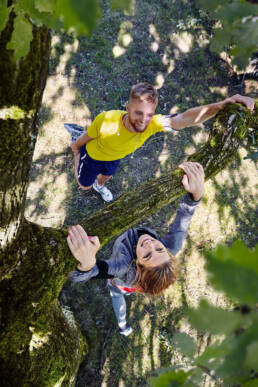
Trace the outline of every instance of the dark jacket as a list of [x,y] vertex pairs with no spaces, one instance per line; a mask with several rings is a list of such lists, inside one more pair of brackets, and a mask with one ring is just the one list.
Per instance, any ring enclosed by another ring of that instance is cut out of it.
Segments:
[[77,269],[71,273],[70,277],[72,281],[77,282],[89,281],[90,279],[105,278],[110,278],[117,277],[124,280],[125,286],[131,286],[135,278],[136,272],[136,266],[135,262],[136,258],[136,247],[139,237],[143,234],[149,234],[163,243],[165,247],[171,251],[174,256],[181,248],[182,244],[186,237],[188,228],[196,206],[198,205],[200,201],[196,202],[192,199],[191,194],[187,193],[183,198],[180,203],[175,220],[169,227],[169,232],[161,238],[153,230],[146,228],[131,228],[119,236],[115,241],[111,257],[107,260],[97,260],[97,262],[92,269],[86,272]]

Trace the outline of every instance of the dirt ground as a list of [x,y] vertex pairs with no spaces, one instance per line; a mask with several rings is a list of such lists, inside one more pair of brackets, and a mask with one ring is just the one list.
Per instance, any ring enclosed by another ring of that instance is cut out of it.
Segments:
[[[252,80],[241,82],[232,69],[224,54],[219,57],[211,53],[208,48],[212,30],[211,24],[204,13],[194,8],[191,1],[143,0],[137,2],[133,16],[110,11],[107,1],[103,1],[103,16],[91,38],[74,39],[65,35],[53,37],[53,47],[48,78],[39,119],[39,136],[36,145],[27,202],[26,217],[45,226],[60,227],[78,223],[105,205],[96,192],[84,193],[78,189],[73,176],[73,157],[69,145],[70,138],[63,126],[66,121],[88,126],[97,114],[104,110],[125,108],[130,86],[140,81],[150,82],[158,87],[160,97],[157,112],[164,114],[183,111],[194,106],[218,101],[229,95],[240,93],[256,97],[257,84]],[[184,308],[198,305],[200,298],[205,297],[213,304],[225,306],[230,303],[222,294],[218,294],[209,286],[204,266],[203,249],[209,247],[213,248],[219,243],[229,243],[240,237],[251,248],[257,241],[257,172],[255,162],[244,159],[246,151],[244,143],[238,157],[221,173],[206,183],[205,197],[196,211],[189,230],[189,235],[178,257],[180,268],[180,278],[175,286],[156,299],[133,295],[128,298],[128,318],[135,332],[128,338],[121,337],[118,332],[105,282],[100,280],[86,284],[66,284],[61,299],[72,308],[79,323],[90,344],[90,353],[80,367],[76,386],[138,387],[147,385],[147,379],[157,368],[183,364],[187,367],[189,362],[174,349],[171,341],[174,331],[186,332],[196,339],[200,352],[206,345],[209,335],[197,333],[189,326],[184,316]],[[115,176],[108,184],[116,198],[142,183],[175,167],[207,140],[211,121],[203,126],[185,129],[177,135],[159,134],[151,138],[141,149],[123,159]],[[163,233],[173,219],[178,203],[172,203],[150,218],[143,219],[141,223]],[[200,373],[199,387],[213,385],[209,378]],[[109,243],[98,256],[108,258],[113,244]]]

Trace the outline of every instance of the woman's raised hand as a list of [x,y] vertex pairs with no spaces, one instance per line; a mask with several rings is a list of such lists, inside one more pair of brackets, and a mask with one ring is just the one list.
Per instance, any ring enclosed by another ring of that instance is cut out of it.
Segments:
[[185,173],[182,180],[182,183],[186,191],[192,194],[194,200],[196,201],[200,200],[204,193],[204,176],[205,178],[204,171],[202,165],[196,162],[183,162],[179,167],[184,170]]
[[69,228],[69,233],[67,238],[67,242],[72,254],[79,262],[78,269],[83,271],[87,271],[91,269],[95,265],[96,261],[96,254],[99,249],[100,245],[99,240],[97,236],[88,236],[84,229],[80,225],[76,225]]

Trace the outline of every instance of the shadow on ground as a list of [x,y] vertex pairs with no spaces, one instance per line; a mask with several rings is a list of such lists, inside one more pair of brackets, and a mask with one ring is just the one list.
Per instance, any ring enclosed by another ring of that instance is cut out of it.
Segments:
[[[240,92],[243,86],[234,75],[227,62],[210,53],[207,47],[211,33],[211,25],[205,14],[195,9],[192,1],[137,1],[134,16],[126,16],[109,10],[107,2],[103,1],[103,17],[90,39],[79,38],[78,47],[72,52],[69,47],[74,46],[74,39],[65,35],[56,38],[51,61],[49,79],[66,78],[67,84],[57,83],[57,89],[44,104],[40,115],[39,142],[47,135],[51,139],[42,146],[32,169],[31,184],[36,184],[36,195],[28,198],[27,205],[30,217],[40,220],[48,216],[50,203],[58,196],[60,188],[63,195],[50,216],[57,217],[60,209],[65,213],[62,224],[67,225],[78,223],[105,205],[95,192],[85,194],[78,190],[73,177],[72,154],[65,144],[58,153],[58,143],[65,132],[62,126],[63,122],[75,121],[77,110],[83,122],[76,120],[76,124],[85,124],[103,110],[118,109],[124,110],[130,86],[140,81],[146,81],[158,86],[160,98],[157,113],[181,112],[191,107],[220,100],[226,95]],[[90,344],[90,353],[80,367],[76,386],[107,386],[146,386],[146,376],[158,366],[165,367],[178,361],[178,357],[168,345],[174,331],[179,329],[183,315],[183,307],[188,305],[187,284],[187,260],[194,252],[219,241],[215,237],[212,244],[207,233],[206,222],[213,222],[208,216],[193,231],[184,251],[186,258],[182,259],[182,278],[169,294],[156,300],[133,295],[128,300],[128,316],[134,328],[133,336],[127,339],[118,335],[109,295],[104,281],[92,281],[87,284],[74,284],[67,282],[61,295],[62,302],[72,308],[79,324]],[[158,134],[150,139],[141,149],[123,159],[117,173],[108,185],[116,197],[165,172],[173,169],[189,154],[194,152],[206,139],[211,122],[204,128],[193,128],[183,131],[176,136],[169,134]],[[214,178],[209,188],[217,191],[212,203],[217,206],[215,210],[222,234],[226,217],[231,217],[236,225],[236,232],[226,235],[229,242],[237,237],[244,239],[249,246],[253,246],[258,239],[254,231],[255,208],[253,191],[245,194],[245,199],[237,203],[250,179],[244,175],[243,162],[239,159],[230,165],[228,175],[221,180]],[[163,233],[174,215],[178,202],[164,208],[152,217],[145,219],[140,223]],[[69,113],[64,110],[63,104],[69,86],[75,92],[69,103]],[[108,258],[112,245],[112,241],[100,251],[99,257]],[[52,189],[60,175],[64,176],[64,186]],[[60,71],[60,65],[67,55],[67,61]],[[60,103],[59,111],[53,108]],[[56,135],[56,142],[51,146]],[[54,117],[59,114],[56,122]]]

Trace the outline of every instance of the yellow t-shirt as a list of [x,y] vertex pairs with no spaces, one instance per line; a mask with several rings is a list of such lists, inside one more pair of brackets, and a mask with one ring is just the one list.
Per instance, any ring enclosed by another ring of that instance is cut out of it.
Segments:
[[145,130],[145,131],[141,133],[131,132],[125,128],[122,118],[127,112],[118,110],[114,110],[110,111],[104,111],[98,115],[87,130],[88,135],[94,139],[86,144],[86,149],[90,157],[96,160],[105,161],[110,161],[124,158],[127,155],[133,152],[144,144],[144,143],[149,137],[158,132],[169,130],[167,126],[167,117],[160,114],[158,115],[154,115],[152,120]]

